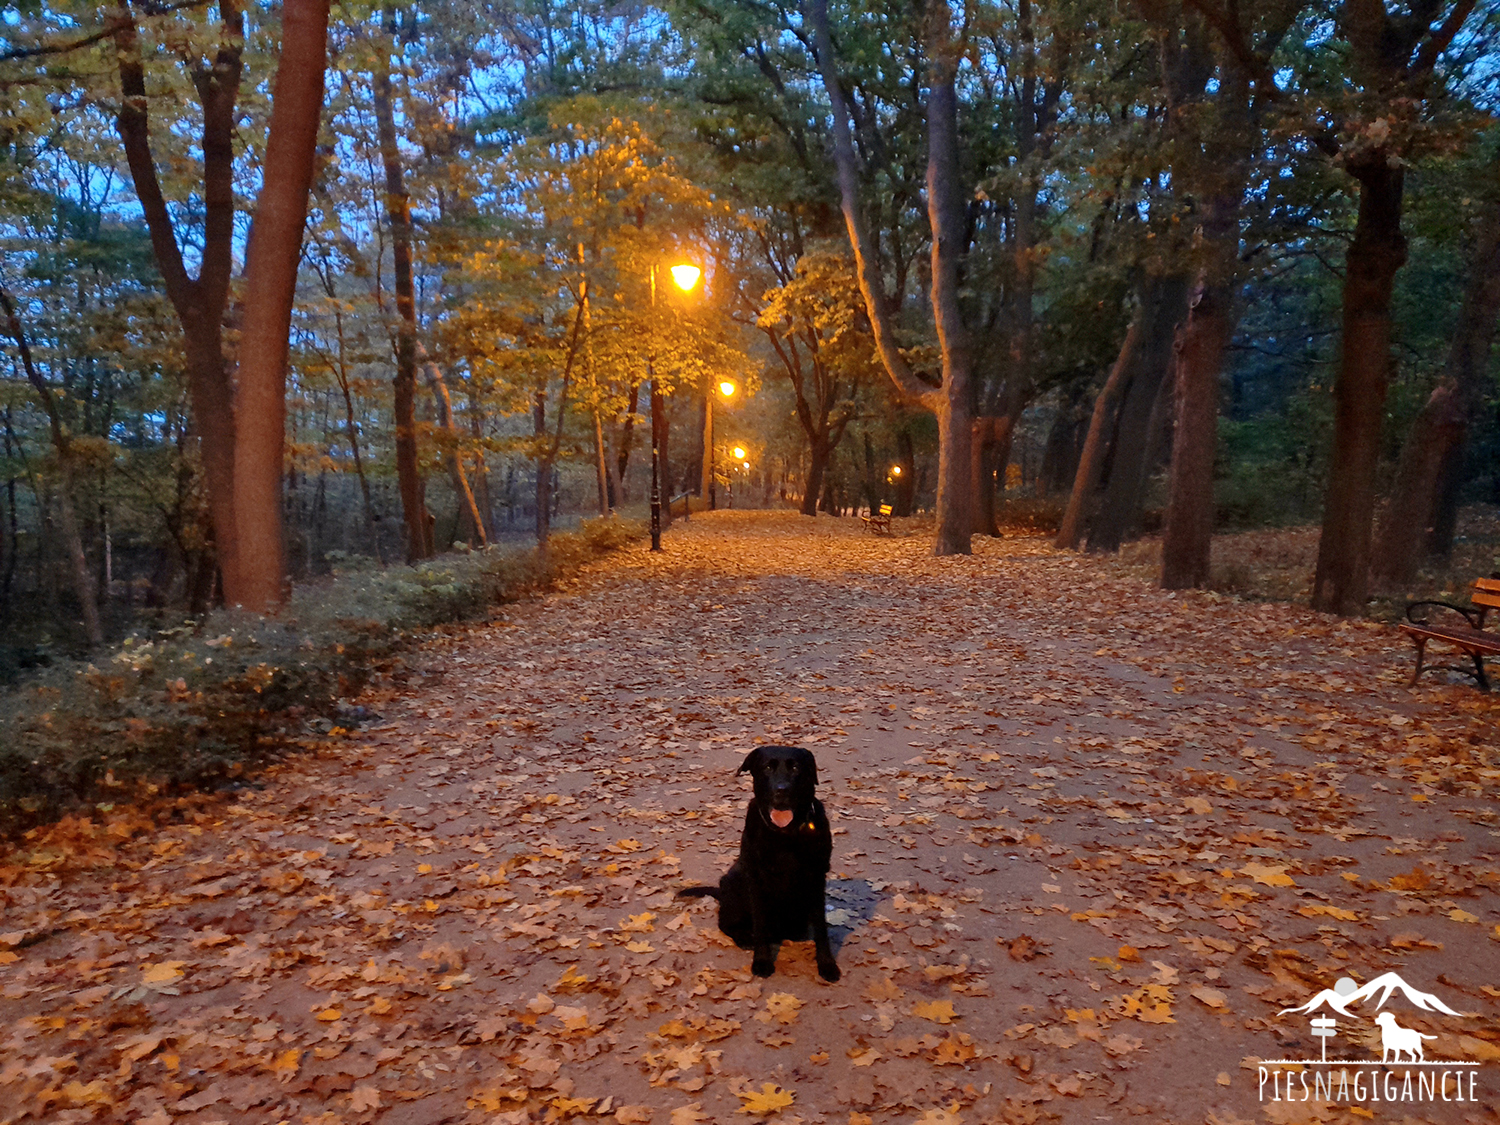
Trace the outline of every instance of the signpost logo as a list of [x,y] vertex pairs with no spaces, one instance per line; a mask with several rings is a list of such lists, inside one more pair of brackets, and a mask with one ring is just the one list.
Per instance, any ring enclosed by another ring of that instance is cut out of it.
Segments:
[[[1476,1102],[1481,1095],[1478,1085],[1478,1061],[1426,1060],[1424,1043],[1439,1037],[1402,1025],[1394,1012],[1382,1010],[1397,992],[1416,1009],[1464,1018],[1435,995],[1414,988],[1392,971],[1361,985],[1346,976],[1301,1005],[1281,1010],[1281,1015],[1301,1014],[1310,1016],[1310,1034],[1320,1042],[1318,1058],[1265,1060],[1259,1064],[1260,1101],[1320,1101],[1364,1106],[1382,1102]],[[1329,1058],[1329,1042],[1339,1034],[1339,1020],[1320,1011],[1325,1008],[1348,1021],[1371,1019],[1380,1032],[1380,1059]],[[1373,1007],[1356,1012],[1350,1009],[1373,999]]]

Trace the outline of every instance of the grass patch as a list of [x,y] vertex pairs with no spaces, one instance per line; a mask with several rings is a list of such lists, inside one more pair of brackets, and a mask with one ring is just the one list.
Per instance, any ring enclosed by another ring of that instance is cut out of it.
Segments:
[[183,628],[129,637],[105,658],[53,667],[0,695],[0,835],[12,835],[83,807],[149,799],[164,793],[229,785],[284,748],[311,720],[339,720],[342,708],[377,674],[392,671],[414,636],[434,627],[484,617],[493,607],[549,588],[587,563],[638,538],[643,528],[635,520],[589,520],[580,531],[553,535],[548,551],[496,547],[444,556],[413,567],[382,567],[362,560],[343,560],[333,577],[298,588],[285,612],[274,619],[224,610]]

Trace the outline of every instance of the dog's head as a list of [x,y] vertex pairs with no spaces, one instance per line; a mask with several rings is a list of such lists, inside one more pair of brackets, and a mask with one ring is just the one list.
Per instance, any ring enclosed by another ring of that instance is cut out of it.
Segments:
[[788,829],[810,816],[817,782],[817,767],[814,755],[805,748],[785,746],[759,746],[748,755],[736,773],[749,772],[753,777],[755,799],[774,827]]

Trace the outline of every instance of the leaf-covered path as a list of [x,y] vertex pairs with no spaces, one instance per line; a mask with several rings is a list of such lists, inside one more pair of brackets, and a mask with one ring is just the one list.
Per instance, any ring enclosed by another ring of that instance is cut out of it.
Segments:
[[[151,829],[127,812],[64,823],[0,863],[0,1121],[495,1123],[568,1119],[685,1125],[693,1121],[924,1122],[1355,1120],[1347,1109],[1261,1099],[1255,1060],[1316,1053],[1306,1016],[1276,1014],[1346,975],[1363,983],[1390,969],[1466,1014],[1458,1019],[1397,1006],[1402,1025],[1428,1032],[1427,1058],[1480,1059],[1481,1102],[1374,1105],[1362,1117],[1494,1123],[1500,1051],[1500,772],[1495,701],[1459,684],[1405,688],[1410,656],[1393,629],[1199,594],[1167,595],[1032,539],[976,540],[973,558],[932,559],[925,537],[863,537],[844,522],[723,512],[673,529],[660,556],[632,548],[553,595],[426,646],[411,683],[362,701],[377,716],[230,795],[189,803],[182,823]],[[807,944],[783,947],[776,976],[761,982],[714,928],[712,901],[684,910],[673,888],[716,878],[734,854],[746,793],[733,769],[757,741],[814,748],[836,837],[830,905],[844,978],[819,982]],[[1369,1018],[1342,1020],[1332,1050],[1370,1060],[1381,1033]]]

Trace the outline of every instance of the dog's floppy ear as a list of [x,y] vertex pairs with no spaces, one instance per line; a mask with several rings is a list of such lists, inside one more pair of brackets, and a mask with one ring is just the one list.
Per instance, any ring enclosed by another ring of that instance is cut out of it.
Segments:
[[763,759],[762,751],[760,747],[755,747],[746,757],[735,773],[739,774],[747,772],[755,773],[762,763]]
[[799,764],[806,767],[811,774],[813,787],[817,787],[818,779],[816,758],[811,751],[804,748],[798,748],[799,752]]

